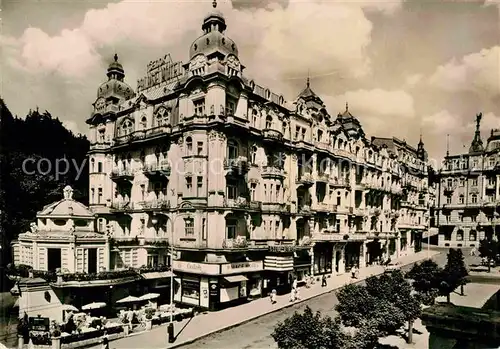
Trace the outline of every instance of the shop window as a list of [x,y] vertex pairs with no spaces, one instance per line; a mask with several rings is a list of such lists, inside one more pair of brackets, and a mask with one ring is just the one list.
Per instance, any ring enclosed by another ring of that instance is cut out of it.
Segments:
[[199,293],[200,285],[198,281],[184,280],[182,280],[182,297],[190,298],[198,300],[200,295]]

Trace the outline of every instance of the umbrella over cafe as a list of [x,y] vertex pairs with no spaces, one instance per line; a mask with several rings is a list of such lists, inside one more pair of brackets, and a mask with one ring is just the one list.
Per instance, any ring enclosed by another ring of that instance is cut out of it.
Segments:
[[68,311],[78,312],[78,308],[77,308],[74,306],[70,304],[63,304],[62,307],[63,310]]
[[139,300],[143,301],[156,299],[161,295],[157,293],[147,293],[149,294],[145,294],[140,297],[139,296]]
[[106,307],[106,303],[102,302],[94,302],[83,306],[82,309],[83,310],[89,310],[98,309]]
[[116,303],[121,303],[119,304],[126,303],[131,303],[140,301],[141,299],[137,297],[132,296],[128,296],[124,298],[117,301]]

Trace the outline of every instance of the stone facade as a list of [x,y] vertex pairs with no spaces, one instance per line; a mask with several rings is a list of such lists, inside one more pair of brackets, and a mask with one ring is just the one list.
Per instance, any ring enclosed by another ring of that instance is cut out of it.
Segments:
[[358,119],[348,109],[336,117],[330,115],[321,99],[312,90],[309,83],[293,102],[246,78],[236,45],[225,33],[225,19],[218,11],[206,16],[202,26],[203,35],[191,45],[189,62],[181,66],[171,62],[169,56],[149,64],[147,77],[139,81],[139,90],[133,93],[124,81],[125,74],[117,56],[108,69],[108,81],[100,87],[89,124],[90,153],[90,206],[97,215],[100,229],[108,227],[115,243],[110,258],[109,269],[170,264],[167,242],[174,247],[175,299],[180,302],[211,308],[252,296],[260,296],[273,289],[287,290],[293,274],[301,280],[305,275],[345,273],[352,265],[365,266],[369,263],[410,253],[420,244],[422,233],[428,225],[427,157],[422,142],[415,148],[396,138],[366,138]]
[[439,228],[439,246],[462,247],[479,246],[479,242],[482,238],[497,236],[500,232],[499,210],[500,198],[500,130],[493,130],[484,147],[479,130],[481,118],[481,113],[477,117],[476,132],[468,153],[454,155],[446,154],[444,165],[439,174],[439,191],[437,207],[437,221]]

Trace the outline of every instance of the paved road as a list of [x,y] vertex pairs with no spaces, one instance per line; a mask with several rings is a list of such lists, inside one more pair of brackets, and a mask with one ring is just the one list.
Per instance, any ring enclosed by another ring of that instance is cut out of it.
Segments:
[[[186,349],[197,349],[201,348],[208,349],[231,349],[235,348],[248,349],[252,349],[277,348],[271,336],[274,328],[278,322],[283,321],[297,311],[302,312],[307,305],[314,311],[321,311],[323,315],[335,316],[335,312],[334,308],[338,301],[334,291],[312,299],[292,307],[286,308],[278,312],[266,315],[240,326],[212,335],[181,348]],[[446,253],[442,253],[433,257],[437,264],[443,267],[446,262]],[[410,270],[411,265],[403,267],[403,271]]]

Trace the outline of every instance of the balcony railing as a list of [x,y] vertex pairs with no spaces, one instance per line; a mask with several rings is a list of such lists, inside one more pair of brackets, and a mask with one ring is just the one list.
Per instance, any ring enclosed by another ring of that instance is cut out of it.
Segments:
[[282,141],[283,137],[282,131],[281,133],[280,131],[273,129],[269,129],[267,128],[262,131],[262,132],[264,140],[278,141]]
[[227,249],[242,249],[247,248],[249,244],[245,237],[238,237],[234,239],[227,239],[223,240],[222,244],[222,248]]
[[350,185],[350,180],[349,178],[337,177],[330,177],[330,184],[331,184],[338,187],[349,187]]
[[114,180],[129,180],[127,181],[133,180],[134,176],[134,174],[132,170],[128,168],[114,168],[111,173],[111,179]]
[[131,211],[134,209],[134,205],[132,202],[128,201],[113,201],[111,204],[111,209],[115,210],[116,211],[122,211],[126,212],[127,211]]
[[146,176],[150,177],[155,176],[163,176],[167,177],[170,176],[171,172],[171,167],[168,161],[164,160],[162,160],[164,161],[145,164],[143,168],[143,172]]
[[245,172],[248,170],[248,162],[247,157],[241,156],[236,157],[238,158],[233,158],[225,159],[224,162],[224,168],[232,172],[236,171]]
[[265,167],[264,167],[261,174],[263,178],[271,178],[269,177],[278,178],[284,178],[285,176],[286,175],[284,170],[280,168],[272,166],[267,166]]
[[223,207],[228,208],[242,208],[240,209],[250,208],[250,203],[244,198],[242,197],[240,197],[236,199],[225,199],[224,198]]
[[290,206],[289,204],[281,203],[263,202],[262,204],[262,208],[261,208],[263,212],[290,212]]
[[161,125],[150,128],[142,130],[138,130],[125,135],[121,135],[114,138],[114,145],[119,145],[133,142],[143,140],[161,135],[170,134],[171,132],[171,125]]
[[312,210],[322,212],[336,212],[337,210],[337,205],[329,204],[320,202],[312,205]]
[[170,203],[168,200],[164,199],[150,199],[152,200],[147,200],[140,202],[141,205],[144,210],[157,210],[166,209],[170,208]]
[[298,176],[297,183],[305,185],[311,185],[314,183],[314,179],[311,173],[303,173]]

